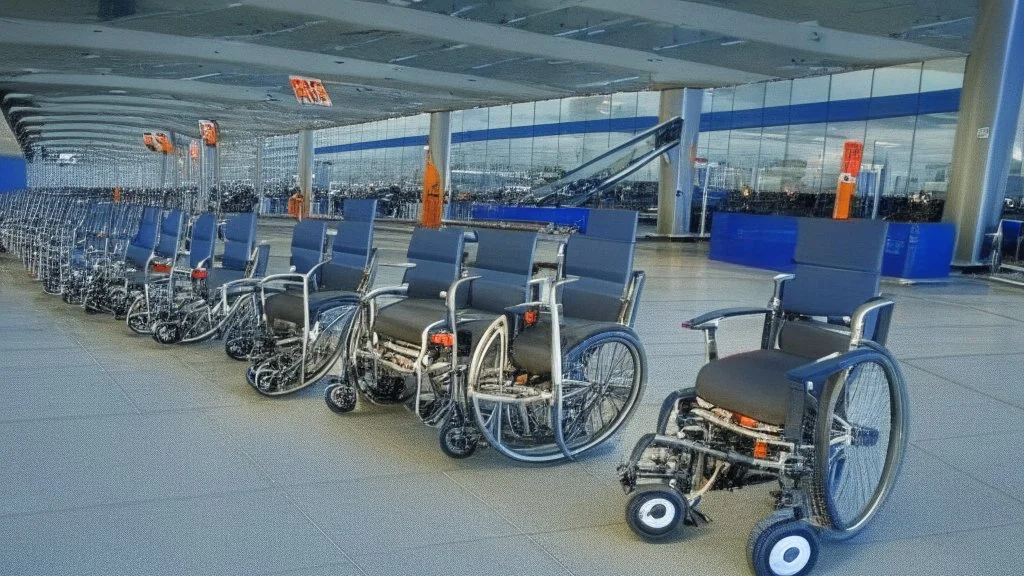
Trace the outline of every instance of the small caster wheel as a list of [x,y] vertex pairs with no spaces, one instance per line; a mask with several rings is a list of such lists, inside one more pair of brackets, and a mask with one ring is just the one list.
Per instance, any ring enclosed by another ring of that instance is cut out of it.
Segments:
[[751,567],[757,576],[804,576],[812,570],[818,558],[819,546],[819,538],[814,528],[805,521],[792,519],[789,514],[776,512],[758,522],[752,530],[748,542],[748,558]]
[[626,517],[628,525],[643,540],[653,542],[664,540],[674,534],[680,524],[686,517],[687,506],[683,498],[676,489],[663,484],[652,484],[638,487],[630,498],[626,508]]
[[254,348],[252,340],[239,335],[229,328],[225,336],[225,353],[234,360],[241,361],[245,361],[249,360]]
[[176,343],[180,341],[182,337],[182,332],[181,328],[178,324],[170,322],[158,322],[153,328],[153,337],[156,342],[167,345]]
[[326,387],[324,395],[325,401],[329,408],[334,412],[340,414],[348,413],[355,409],[357,402],[357,398],[356,389],[337,378],[330,378],[331,384]]
[[456,409],[440,428],[439,438],[441,450],[448,456],[455,459],[463,459],[473,455],[479,443],[479,437],[475,428],[472,424],[467,424],[459,409]]

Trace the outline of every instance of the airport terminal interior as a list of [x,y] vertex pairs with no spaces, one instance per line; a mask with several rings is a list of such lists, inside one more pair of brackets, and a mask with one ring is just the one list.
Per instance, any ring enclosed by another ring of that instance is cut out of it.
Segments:
[[808,575],[1018,574],[1024,566],[1024,384],[1024,66],[1024,3],[1020,0],[631,0],[241,0],[5,0],[0,15],[0,390],[0,575],[114,574],[377,575]]

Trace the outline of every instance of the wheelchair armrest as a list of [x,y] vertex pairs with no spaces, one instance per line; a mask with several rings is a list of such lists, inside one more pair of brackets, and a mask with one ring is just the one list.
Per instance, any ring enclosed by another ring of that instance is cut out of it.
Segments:
[[383,287],[372,290],[368,292],[361,297],[361,302],[365,303],[373,300],[381,296],[391,295],[394,296],[405,296],[408,292],[408,284],[403,284],[403,285]]
[[[864,337],[864,329],[869,315],[873,312],[887,308],[891,309],[896,304],[892,301],[881,297],[876,297],[867,301],[856,309],[851,317],[851,347],[857,346]],[[879,321],[884,321],[881,317]]]
[[514,315],[521,315],[547,304],[538,300],[533,302],[528,302],[513,306],[507,307],[503,310],[507,313]]
[[382,262],[377,264],[379,266],[408,269],[415,268],[417,264],[413,263],[390,263]]
[[821,384],[835,373],[848,369],[857,364],[884,355],[879,345],[869,346],[858,348],[841,354],[835,353],[791,370],[786,373],[786,378],[795,384],[815,386]]
[[695,330],[706,330],[717,327],[720,320],[733,317],[763,314],[770,313],[772,309],[764,307],[759,308],[749,307],[737,307],[717,310],[691,319],[682,323],[683,328]]
[[482,277],[482,276],[477,275],[475,276],[468,276],[457,279],[451,284],[447,290],[443,291],[439,294],[440,297],[445,299],[446,306],[450,312],[452,312],[457,309],[456,303],[456,299],[459,288],[463,285],[471,282]]

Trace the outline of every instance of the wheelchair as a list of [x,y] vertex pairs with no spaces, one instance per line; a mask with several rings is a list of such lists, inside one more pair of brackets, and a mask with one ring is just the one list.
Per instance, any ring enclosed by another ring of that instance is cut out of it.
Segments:
[[[376,256],[372,244],[376,200],[349,200],[344,205],[344,220],[339,223],[328,260],[321,261],[302,273],[279,274],[266,277],[259,283],[258,293],[266,335],[251,354],[252,362],[246,373],[246,380],[258,392],[267,396],[279,396],[293,393],[303,389],[327,375],[341,357],[347,333],[358,306],[360,297],[372,283],[376,266]],[[303,256],[311,263],[314,253],[303,254],[293,250],[293,262],[299,262]],[[317,233],[309,237],[314,248],[323,231],[309,227]]]
[[[223,226],[224,248],[220,266],[191,267],[189,274],[191,284],[188,298],[179,303],[172,313],[159,320],[153,328],[154,337],[158,342],[188,344],[200,342],[222,335],[238,316],[247,314],[254,309],[250,300],[255,293],[259,278],[265,275],[269,257],[269,245],[264,244],[254,247],[256,231],[256,213],[244,213],[229,218]],[[213,250],[216,237],[211,237],[209,250]],[[196,245],[194,240],[190,248],[190,259],[194,258],[191,253]]]
[[[683,323],[683,327],[704,333],[708,357],[697,378],[696,387],[671,393],[661,408],[656,432],[642,436],[618,474],[629,499],[625,512],[630,527],[641,538],[653,542],[673,535],[681,522],[691,526],[708,519],[698,508],[703,497],[712,490],[730,490],[765,482],[777,483],[774,513],[758,522],[749,535],[747,553],[755,575],[807,575],[817,560],[820,536],[840,541],[854,536],[870,522],[893,489],[903,457],[908,435],[908,406],[905,380],[893,355],[884,347],[895,303],[877,296],[887,224],[875,221],[841,221],[800,219],[794,274],[776,276],[774,293],[766,308],[736,308],[713,312]],[[760,349],[718,358],[716,334],[720,320],[747,315],[764,315]]]
[[86,312],[91,314],[103,312],[111,313],[116,317],[124,314],[127,304],[128,292],[124,284],[124,279],[130,268],[135,265],[128,256],[130,247],[134,246],[133,253],[138,254],[140,248],[151,251],[155,236],[151,229],[155,218],[159,213],[159,209],[154,207],[145,208],[139,205],[119,204],[113,206],[109,230],[106,237],[107,243],[105,252],[96,258],[85,277],[82,299],[82,306]]
[[126,293],[125,302],[129,303],[124,315],[126,326],[136,334],[151,335],[155,320],[153,312],[161,307],[170,307],[173,296],[173,268],[183,242],[185,223],[185,214],[178,210],[168,210],[159,219],[157,242],[143,265],[138,268],[138,258],[133,259],[136,266],[126,270],[121,281],[121,288]]
[[[414,234],[408,257],[415,266],[406,271],[405,299],[377,310],[372,302],[365,303],[351,338],[347,378],[325,390],[327,404],[338,413],[355,409],[357,391],[372,402],[408,402],[426,424],[439,426],[441,450],[455,459],[471,456],[482,440],[509,458],[527,462],[549,462],[572,458],[604,442],[624,424],[641,398],[646,376],[646,360],[642,345],[631,327],[643,282],[643,273],[631,271],[636,224],[635,211],[590,211],[587,235],[573,235],[563,249],[556,279],[532,278],[535,234],[478,229],[477,261],[465,277],[458,277],[461,237],[458,231],[447,231],[447,242],[435,242],[431,253],[417,246],[423,241]],[[447,289],[443,286],[449,275],[456,276]],[[386,293],[403,294],[401,287]]]

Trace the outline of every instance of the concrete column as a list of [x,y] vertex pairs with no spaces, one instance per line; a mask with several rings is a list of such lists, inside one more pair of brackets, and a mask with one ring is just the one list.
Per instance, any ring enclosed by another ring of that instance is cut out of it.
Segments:
[[263,215],[264,193],[264,189],[262,169],[263,160],[264,142],[263,137],[257,137],[255,147],[255,164],[254,185],[257,201],[256,211],[258,215]]
[[312,200],[313,166],[314,159],[313,148],[313,132],[310,130],[303,130],[299,132],[298,141],[297,171],[299,179],[299,185],[303,198],[303,205],[301,213],[304,217],[309,215]]
[[680,146],[667,154],[661,159],[659,167],[659,197],[657,227],[657,234],[664,236],[686,234],[690,232],[690,210],[694,172],[691,153],[695,150],[698,135],[703,96],[703,91],[694,89],[661,90],[659,108],[659,124],[678,116],[683,118],[683,125]]
[[957,236],[953,263],[965,266],[979,265],[985,256],[982,251],[985,234],[995,231],[1000,217],[1024,82],[1024,67],[1020,64],[1024,56],[1024,3],[1020,0],[979,0],[977,23],[965,73],[949,183],[943,220],[957,225]]
[[444,111],[430,113],[430,120],[428,138],[428,148],[431,159],[440,176],[441,188],[448,207],[451,205],[450,166],[451,123],[450,112]]

